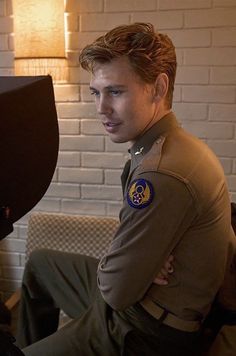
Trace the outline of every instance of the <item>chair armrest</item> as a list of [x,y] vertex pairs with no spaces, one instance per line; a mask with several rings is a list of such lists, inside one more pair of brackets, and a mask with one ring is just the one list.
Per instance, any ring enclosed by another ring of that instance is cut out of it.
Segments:
[[18,304],[20,300],[21,293],[21,289],[20,288],[16,290],[5,303],[5,306],[10,310],[14,309]]

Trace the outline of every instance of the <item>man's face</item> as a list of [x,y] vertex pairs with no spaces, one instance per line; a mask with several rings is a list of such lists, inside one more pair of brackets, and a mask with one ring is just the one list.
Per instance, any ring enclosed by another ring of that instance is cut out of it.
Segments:
[[97,110],[101,117],[102,122],[112,141],[119,143],[130,141],[135,142],[137,138],[143,134],[155,122],[156,110],[157,109],[153,99],[154,93],[154,86],[152,85],[143,83],[139,77],[134,72],[127,58],[118,58],[109,63],[99,64],[96,65],[91,79],[90,86],[91,94],[95,96],[95,101]]

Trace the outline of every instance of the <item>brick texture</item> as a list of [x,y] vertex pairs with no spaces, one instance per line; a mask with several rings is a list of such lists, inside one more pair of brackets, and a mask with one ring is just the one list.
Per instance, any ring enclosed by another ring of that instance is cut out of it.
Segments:
[[[168,34],[172,39],[176,47],[178,66],[173,108],[184,128],[201,138],[215,151],[223,166],[229,184],[231,200],[236,201],[236,92],[236,0],[120,0],[66,0],[67,40],[67,61],[69,77],[67,82],[55,83],[54,88],[58,114],[60,135],[60,148],[57,166],[52,182],[45,196],[33,210],[76,214],[117,216],[122,203],[122,195],[120,185],[120,176],[124,163],[128,157],[127,151],[129,144],[113,144],[105,133],[96,113],[95,107],[88,86],[90,75],[78,67],[79,50],[109,29],[117,25],[138,21],[152,22],[157,29]],[[15,226],[14,232],[0,243],[0,295],[6,296],[20,285],[25,259],[25,247],[29,212]],[[8,0],[0,0],[0,75],[14,75],[14,55],[13,16],[12,2]]]

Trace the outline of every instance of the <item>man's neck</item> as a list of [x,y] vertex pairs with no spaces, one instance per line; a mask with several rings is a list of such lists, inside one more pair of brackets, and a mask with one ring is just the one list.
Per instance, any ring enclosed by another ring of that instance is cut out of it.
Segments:
[[158,111],[155,116],[155,117],[152,118],[148,124],[144,129],[140,135],[133,140],[131,141],[129,141],[129,148],[131,148],[145,133],[147,131],[155,124],[172,111],[171,109],[167,109],[163,107],[163,109]]

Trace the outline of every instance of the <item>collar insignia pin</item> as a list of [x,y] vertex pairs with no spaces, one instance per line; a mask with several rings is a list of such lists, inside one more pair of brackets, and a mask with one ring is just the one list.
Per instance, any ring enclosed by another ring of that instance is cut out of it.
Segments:
[[144,149],[144,147],[142,147],[134,153],[136,154],[134,155],[138,155],[142,153]]

